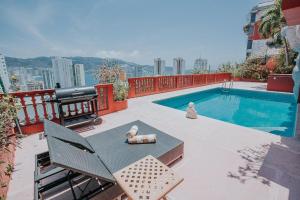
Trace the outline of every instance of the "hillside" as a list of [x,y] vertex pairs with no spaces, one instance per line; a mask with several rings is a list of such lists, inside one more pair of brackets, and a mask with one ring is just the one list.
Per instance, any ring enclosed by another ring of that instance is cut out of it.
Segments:
[[[26,58],[27,59],[21,58],[9,57],[5,57],[6,63],[9,69],[10,68],[22,67],[29,68],[45,68],[50,67],[52,66],[51,57],[46,57]],[[72,59],[73,63],[76,64],[84,64],[86,72],[87,71],[94,70],[98,68],[104,61],[104,59],[103,58],[93,57],[65,57],[71,59]],[[117,59],[117,62],[121,65],[126,65],[130,67],[135,67],[133,66],[139,65],[138,64]],[[153,68],[152,66],[148,65],[141,65],[147,68]],[[153,69],[148,69],[151,70]]]

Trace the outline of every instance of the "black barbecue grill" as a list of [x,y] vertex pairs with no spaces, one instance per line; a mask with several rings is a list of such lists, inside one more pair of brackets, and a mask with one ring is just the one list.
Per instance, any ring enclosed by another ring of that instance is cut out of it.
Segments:
[[52,100],[57,103],[60,120],[60,124],[67,127],[78,126],[87,123],[92,123],[97,124],[101,123],[101,118],[98,116],[97,95],[96,91],[94,87],[80,87],[78,88],[71,88],[55,89],[55,98]]

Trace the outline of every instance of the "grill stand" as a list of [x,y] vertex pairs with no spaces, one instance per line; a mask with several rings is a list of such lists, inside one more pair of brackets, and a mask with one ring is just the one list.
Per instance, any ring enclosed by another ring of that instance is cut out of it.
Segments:
[[[70,102],[70,101],[63,103],[65,102],[58,102],[58,107],[60,119],[60,124],[66,127],[74,127],[90,123],[93,123],[94,125],[98,125],[102,123],[102,119],[99,116],[97,107],[98,107],[96,98],[94,98],[90,100],[81,100]],[[79,103],[83,103],[84,102],[89,102],[91,106],[91,111],[89,112],[84,112],[84,110],[82,110],[82,113],[73,115],[71,115],[71,111],[68,112],[69,116],[65,116],[63,109],[63,105],[68,106],[71,104]]]

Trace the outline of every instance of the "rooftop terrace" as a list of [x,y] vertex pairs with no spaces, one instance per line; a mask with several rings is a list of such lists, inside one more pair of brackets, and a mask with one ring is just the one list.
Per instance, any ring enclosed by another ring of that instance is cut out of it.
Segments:
[[[286,138],[249,128],[227,123],[202,116],[194,120],[186,119],[183,111],[167,108],[151,102],[156,100],[221,86],[219,84],[205,86],[129,99],[128,104],[128,109],[103,116],[103,123],[80,134],[84,136],[89,136],[136,120],[140,120],[185,142],[184,158],[175,163],[172,167],[180,176],[184,177],[184,181],[168,195],[169,199],[250,199],[273,199],[288,200],[300,199],[300,141],[298,137]],[[47,150],[46,139],[40,139],[39,133],[25,137],[21,141],[20,148],[16,149],[15,171],[9,186],[8,199],[33,199],[34,155]],[[234,88],[266,91],[266,83],[234,82]],[[299,126],[296,132],[300,134]]]

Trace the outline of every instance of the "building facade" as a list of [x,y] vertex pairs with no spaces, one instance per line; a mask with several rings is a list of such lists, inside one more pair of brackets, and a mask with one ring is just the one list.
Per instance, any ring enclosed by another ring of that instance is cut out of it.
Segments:
[[41,81],[29,81],[26,83],[27,91],[42,90],[44,89],[44,83]]
[[74,84],[74,86],[80,87],[81,86],[85,86],[85,76],[84,65],[82,64],[74,64],[73,67]]
[[178,58],[174,58],[173,61],[174,73],[178,75],[183,75],[185,72],[185,60],[183,58],[179,57]]
[[200,57],[201,58],[197,58],[194,63],[194,68],[204,72],[205,71],[209,70],[208,69],[208,63],[207,59],[203,59]]
[[160,58],[156,58],[155,60],[154,58],[154,73],[155,77],[157,75],[164,75],[165,71],[165,61]]
[[53,74],[53,70],[48,68],[49,69],[42,69],[41,71],[42,79],[43,77],[44,87],[46,89],[51,89],[55,87],[55,83]]
[[259,3],[259,4],[252,8],[248,16],[248,18],[246,26],[244,26],[244,31],[247,35],[248,36],[246,52],[246,57],[249,58],[261,58],[267,56],[271,56],[279,54],[279,49],[274,47],[275,48],[271,48],[267,46],[266,42],[270,41],[267,39],[262,38],[260,34],[259,33],[259,27],[261,20],[261,18],[270,7],[274,5],[274,1],[269,1],[267,2]]
[[10,89],[10,84],[9,75],[8,73],[6,64],[4,55],[0,54],[0,76],[3,83],[3,84],[5,91],[9,91]]
[[55,84],[55,85],[59,84],[61,88],[66,88],[75,86],[74,85],[74,78],[73,73],[72,60],[70,59],[58,57],[54,57],[53,59],[52,57],[52,66]]

